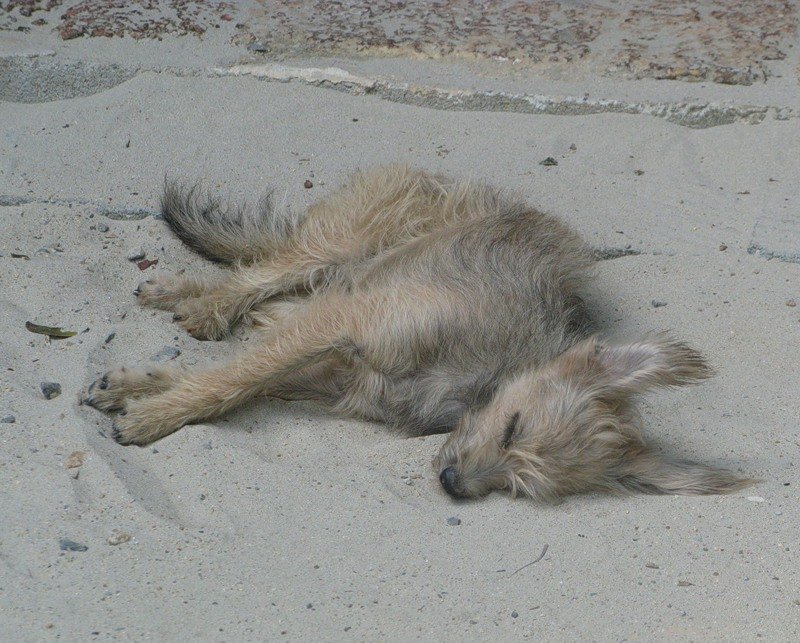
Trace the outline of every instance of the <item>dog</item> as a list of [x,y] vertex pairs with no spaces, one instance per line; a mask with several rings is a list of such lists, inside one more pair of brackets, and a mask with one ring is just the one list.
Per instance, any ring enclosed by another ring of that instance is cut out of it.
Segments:
[[191,424],[217,417],[258,396],[317,401],[343,416],[382,422],[410,436],[451,432],[434,462],[443,489],[452,496],[471,499],[499,489],[547,501],[590,490],[663,494],[712,494],[732,492],[754,482],[729,471],[665,457],[646,447],[635,399],[650,390],[699,383],[713,374],[701,354],[669,335],[657,334],[622,345],[608,345],[594,333],[585,301],[594,260],[584,241],[563,222],[485,184],[453,180],[403,166],[391,166],[354,174],[342,188],[308,209],[304,216],[276,211],[267,197],[257,208],[233,207],[195,189],[167,181],[162,202],[163,219],[181,241],[206,258],[231,267],[219,280],[187,275],[160,275],[139,285],[134,294],[142,305],[174,312],[173,320],[197,339],[220,340],[238,323],[250,323],[264,330],[258,341],[228,363],[200,370],[173,368],[119,369],[108,372],[90,386],[85,402],[106,413],[117,413],[112,436],[122,445],[147,445]]

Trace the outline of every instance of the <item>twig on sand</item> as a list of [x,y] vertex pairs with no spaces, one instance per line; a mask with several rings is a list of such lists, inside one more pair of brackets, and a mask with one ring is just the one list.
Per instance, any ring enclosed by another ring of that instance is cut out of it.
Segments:
[[548,550],[549,546],[548,544],[545,544],[540,555],[534,560],[524,565],[513,572],[508,576],[512,576],[522,570],[542,560]]

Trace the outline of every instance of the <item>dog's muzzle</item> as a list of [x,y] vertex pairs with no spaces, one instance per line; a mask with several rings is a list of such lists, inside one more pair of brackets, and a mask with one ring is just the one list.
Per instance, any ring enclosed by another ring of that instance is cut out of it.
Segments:
[[446,492],[450,495],[457,498],[463,498],[464,496],[463,490],[460,488],[458,472],[451,466],[441,471],[439,479]]

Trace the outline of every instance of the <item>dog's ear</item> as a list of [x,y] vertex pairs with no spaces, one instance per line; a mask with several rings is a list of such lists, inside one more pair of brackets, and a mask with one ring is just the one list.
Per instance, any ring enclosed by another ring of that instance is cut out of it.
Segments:
[[562,357],[561,368],[572,373],[587,373],[593,379],[592,383],[617,394],[633,395],[660,387],[680,386],[696,383],[712,376],[713,371],[701,355],[687,345],[666,336],[654,336],[638,342],[615,346],[606,346],[596,337],[585,340],[568,351]]
[[758,482],[754,479],[741,477],[728,470],[716,468],[692,462],[665,458],[646,450],[626,454],[616,474],[617,483],[625,489],[641,493],[684,495],[702,495],[730,493]]

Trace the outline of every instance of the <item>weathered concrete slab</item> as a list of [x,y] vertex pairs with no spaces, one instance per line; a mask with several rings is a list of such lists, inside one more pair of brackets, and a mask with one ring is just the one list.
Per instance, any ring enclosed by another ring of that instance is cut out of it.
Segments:
[[164,35],[202,35],[210,28],[219,28],[219,23],[231,21],[238,3],[203,1],[168,0],[164,1],[137,0],[5,0],[0,3],[0,28],[27,31],[34,27],[49,27],[55,30],[62,39],[67,40],[80,37],[130,37],[136,39],[158,38]]
[[0,29],[27,30],[44,27],[52,28],[65,40],[82,37],[125,37],[151,39],[171,35],[203,35],[211,31],[233,27],[232,41],[271,55],[399,56],[419,58],[494,59],[558,76],[590,73],[623,78],[701,81],[748,86],[778,74],[797,74],[798,5],[790,0],[698,0],[676,3],[669,0],[524,2],[511,0],[429,2],[425,0],[374,0],[338,1],[249,0],[242,2],[167,0],[163,2],[111,0],[6,0],[0,4]]
[[266,52],[278,53],[296,51],[341,54],[498,58],[557,69],[586,66],[607,74],[630,77],[745,84],[761,81],[773,73],[772,61],[782,61],[792,54],[797,32],[797,5],[789,0],[758,0],[743,3],[736,0],[698,0],[678,3],[667,0],[638,0],[631,2],[521,2],[513,0],[491,0],[484,2],[459,1],[438,3],[416,0],[400,2],[363,0],[355,2],[301,2],[262,0],[263,13],[251,22],[251,32]]

